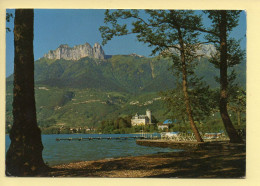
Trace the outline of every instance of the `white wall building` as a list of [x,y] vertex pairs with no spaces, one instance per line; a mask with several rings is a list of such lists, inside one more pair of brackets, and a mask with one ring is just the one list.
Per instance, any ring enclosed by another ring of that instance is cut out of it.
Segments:
[[152,122],[152,115],[150,110],[148,108],[146,111],[146,115],[138,115],[136,112],[136,115],[132,117],[131,121],[131,125],[133,126],[140,125],[144,125],[151,124]]

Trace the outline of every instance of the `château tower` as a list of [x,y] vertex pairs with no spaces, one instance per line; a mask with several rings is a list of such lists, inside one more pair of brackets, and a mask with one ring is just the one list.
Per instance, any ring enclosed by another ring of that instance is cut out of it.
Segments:
[[153,123],[152,122],[152,115],[150,110],[148,108],[146,111],[146,115],[149,119],[149,124]]

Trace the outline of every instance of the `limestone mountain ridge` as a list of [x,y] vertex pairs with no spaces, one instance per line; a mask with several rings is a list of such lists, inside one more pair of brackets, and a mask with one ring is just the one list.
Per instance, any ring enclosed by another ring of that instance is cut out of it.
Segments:
[[95,43],[93,47],[88,43],[86,43],[82,45],[76,45],[73,47],[69,47],[69,45],[65,44],[60,45],[56,50],[51,50],[46,54],[44,56],[45,58],[52,59],[57,59],[74,60],[78,60],[85,57],[89,57],[97,59],[101,59],[101,60],[105,59],[105,55],[104,51],[99,43]]

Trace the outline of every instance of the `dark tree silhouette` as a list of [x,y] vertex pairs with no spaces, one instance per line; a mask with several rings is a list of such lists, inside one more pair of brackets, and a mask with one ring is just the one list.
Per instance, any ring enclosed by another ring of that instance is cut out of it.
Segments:
[[229,84],[228,67],[231,67],[237,64],[241,63],[241,62],[245,54],[241,50],[238,42],[228,36],[234,27],[235,28],[238,24],[239,16],[241,11],[229,11],[225,10],[217,11],[209,10],[211,11],[204,11],[212,22],[211,30],[206,31],[209,33],[206,37],[209,42],[214,42],[218,51],[217,55],[211,61],[220,71],[220,99],[219,104],[220,114],[225,127],[231,142],[234,143],[238,143],[242,142],[242,138],[238,134],[236,131],[228,114],[227,106],[228,102],[228,92]]
[[42,158],[42,153],[43,147],[41,139],[41,132],[37,125],[35,104],[34,81],[34,65],[33,42],[33,33],[34,13],[33,9],[18,9],[15,11],[14,30],[14,44],[15,48],[14,69],[13,107],[13,114],[14,122],[10,134],[11,143],[6,155],[6,175],[10,176],[32,176],[37,174],[42,169],[46,167]]

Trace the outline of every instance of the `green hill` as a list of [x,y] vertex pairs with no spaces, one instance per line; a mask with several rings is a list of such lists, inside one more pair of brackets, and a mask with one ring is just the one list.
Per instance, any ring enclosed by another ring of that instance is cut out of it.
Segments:
[[[42,84],[54,87],[65,87],[82,89],[87,88],[91,88],[104,90],[125,92],[134,93],[138,93],[144,90],[151,91],[157,91],[163,88],[170,88],[174,87],[174,78],[168,70],[170,66],[170,62],[166,60],[159,60],[156,58],[143,58],[131,56],[125,56],[119,55],[117,56],[113,56],[107,60],[99,60],[87,57],[76,61],[58,60],[54,61],[46,58],[42,58],[35,62],[35,78],[36,84]],[[165,82],[165,78],[171,83],[165,83],[157,88],[154,84]]]
[[[159,121],[164,121],[167,117],[163,115],[165,111],[164,105],[158,93],[160,91],[175,88],[174,76],[169,69],[172,62],[166,59],[151,58],[123,55],[118,55],[104,60],[100,60],[86,57],[77,61],[65,60],[51,60],[43,57],[35,62],[35,87],[36,99],[37,117],[39,125],[47,127],[62,124],[69,127],[74,126],[83,126],[96,127],[102,120],[114,118],[121,116],[133,115],[137,112],[145,115],[145,111],[148,107]],[[218,71],[205,59],[201,59],[195,73],[202,77],[213,88],[218,86],[213,77],[218,75]],[[6,79],[6,124],[12,124],[12,95],[13,77],[12,75]],[[245,62],[235,68],[238,74],[237,82],[245,88]]]

